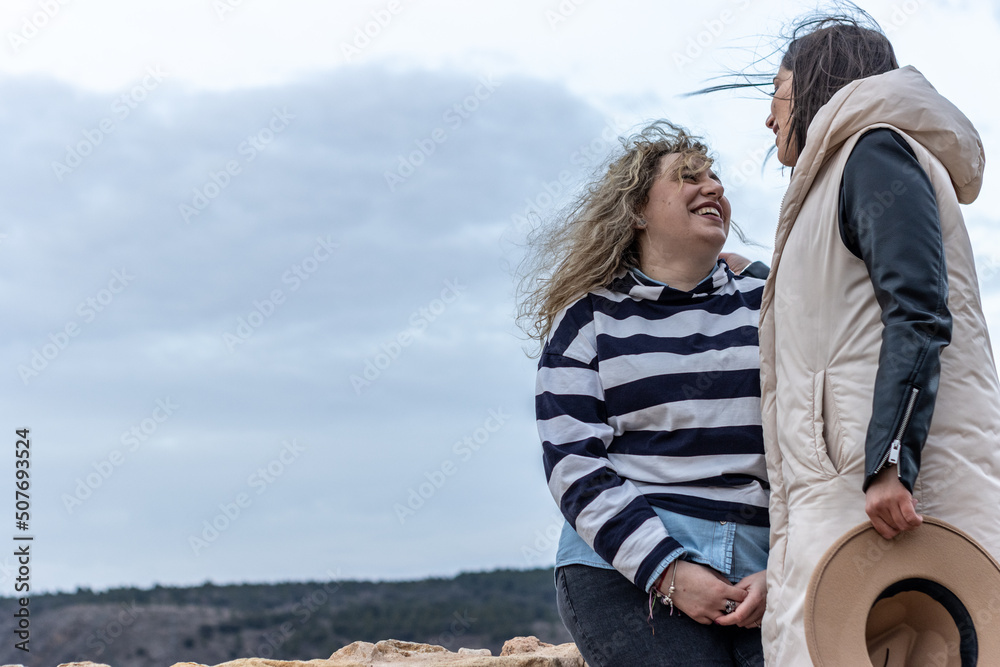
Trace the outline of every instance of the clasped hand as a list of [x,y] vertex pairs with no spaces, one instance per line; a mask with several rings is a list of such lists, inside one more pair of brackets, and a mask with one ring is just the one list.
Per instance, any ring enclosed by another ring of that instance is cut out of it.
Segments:
[[[704,624],[735,625],[746,628],[758,627],[764,614],[766,595],[765,571],[752,574],[733,584],[720,573],[706,566],[677,559],[672,567],[677,567],[676,573],[673,577],[675,590],[672,597],[674,606],[696,622]],[[736,610],[728,614],[724,613],[728,600],[738,603]],[[670,581],[665,575],[659,584],[660,591],[665,594]]]

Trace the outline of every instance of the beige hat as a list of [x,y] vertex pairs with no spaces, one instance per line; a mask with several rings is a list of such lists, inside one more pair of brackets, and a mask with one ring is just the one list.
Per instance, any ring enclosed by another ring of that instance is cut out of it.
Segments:
[[922,525],[891,540],[884,540],[868,522],[851,529],[824,553],[812,576],[806,598],[804,619],[808,647],[815,667],[1000,667],[1000,565],[973,539],[948,523],[925,516]]

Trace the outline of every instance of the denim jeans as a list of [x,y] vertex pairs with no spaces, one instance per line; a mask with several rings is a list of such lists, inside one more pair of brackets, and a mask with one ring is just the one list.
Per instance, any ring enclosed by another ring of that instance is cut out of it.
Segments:
[[703,625],[676,611],[671,616],[667,609],[658,605],[654,610],[652,621],[648,620],[648,595],[615,570],[609,570],[580,565],[568,565],[556,569],[557,604],[561,618],[574,639],[589,667],[717,667],[762,667],[764,663],[760,628],[747,629],[731,626]]

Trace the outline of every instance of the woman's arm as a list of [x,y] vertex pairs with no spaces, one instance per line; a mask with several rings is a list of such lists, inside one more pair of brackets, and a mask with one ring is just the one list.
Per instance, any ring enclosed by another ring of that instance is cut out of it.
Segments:
[[618,475],[607,457],[607,448],[613,437],[613,430],[607,423],[601,383],[595,364],[560,354],[542,352],[536,382],[536,419],[543,450],[543,459],[548,487],[568,522],[597,554],[643,590],[648,591],[667,565],[683,551],[683,547],[668,534],[664,525],[634,484]]
[[882,314],[883,334],[874,389],[873,410],[866,437],[866,476],[863,488],[868,492],[868,513],[884,538],[920,524],[910,496],[920,465],[920,453],[928,433],[937,393],[941,350],[950,342],[952,321],[947,306],[947,271],[937,204],[932,185],[906,141],[890,129],[878,129],[864,135],[856,145],[845,167],[840,194],[841,235],[846,247],[866,265]]
[[633,483],[617,474],[607,457],[607,447],[613,438],[613,430],[607,423],[601,381],[594,364],[557,354],[543,352],[536,381],[536,417],[549,489],[567,520],[594,551],[635,584],[647,592],[659,582],[661,592],[666,592],[662,582],[668,567],[676,568],[674,605],[699,623],[709,623],[723,615],[726,600],[742,601],[750,594],[710,568],[680,560],[684,547],[669,535],[662,521]]

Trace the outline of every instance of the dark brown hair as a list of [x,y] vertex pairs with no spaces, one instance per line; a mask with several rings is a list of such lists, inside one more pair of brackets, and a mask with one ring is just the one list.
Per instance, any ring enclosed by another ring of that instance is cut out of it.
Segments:
[[[836,92],[852,81],[887,72],[899,68],[893,49],[877,22],[865,11],[849,0],[836,0],[827,3],[827,10],[815,12],[800,18],[771,40],[771,51],[754,59],[746,68],[715,77],[734,81],[710,86],[685,94],[689,96],[735,89],[752,88],[763,91],[771,86],[777,63],[776,55],[781,54],[780,65],[793,73],[791,127],[786,136],[787,148],[794,142],[800,155],[806,143],[808,127],[820,108],[828,102]],[[768,157],[775,151],[772,145]]]
[[827,103],[837,91],[853,81],[891,71],[899,67],[891,44],[875,22],[864,12],[859,19],[849,15],[811,17],[801,21],[795,26],[788,46],[781,61],[781,67],[792,71],[792,108],[786,149],[795,140],[798,155],[803,151],[807,138],[807,128],[821,107]]

